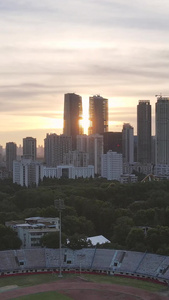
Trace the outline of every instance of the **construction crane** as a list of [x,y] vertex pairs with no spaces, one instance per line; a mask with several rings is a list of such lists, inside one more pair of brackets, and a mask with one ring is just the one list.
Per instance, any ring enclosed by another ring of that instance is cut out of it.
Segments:
[[159,95],[155,95],[155,97],[161,97],[159,98],[165,97],[169,97],[169,95],[163,95],[160,93]]

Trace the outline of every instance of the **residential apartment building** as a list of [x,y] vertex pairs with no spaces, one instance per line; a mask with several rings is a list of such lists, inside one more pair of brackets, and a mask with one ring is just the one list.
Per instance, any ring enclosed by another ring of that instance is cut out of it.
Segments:
[[72,136],[58,135],[54,133],[52,134],[47,134],[45,139],[44,142],[44,154],[45,162],[47,167],[56,167],[61,164],[63,163],[63,158],[65,153],[67,153],[72,150]]
[[122,154],[117,153],[110,150],[110,151],[107,152],[107,154],[103,154],[101,157],[101,176],[107,179],[108,180],[116,180],[120,181],[121,176],[123,173],[123,163]]
[[23,139],[23,158],[26,159],[36,160],[37,154],[36,142],[36,138],[31,137],[27,137]]
[[42,180],[43,179],[42,166],[43,165],[39,162],[29,159],[23,159],[20,161],[16,161],[18,160],[13,161],[13,183],[17,183],[19,185],[27,187],[36,186],[38,186],[41,179]]

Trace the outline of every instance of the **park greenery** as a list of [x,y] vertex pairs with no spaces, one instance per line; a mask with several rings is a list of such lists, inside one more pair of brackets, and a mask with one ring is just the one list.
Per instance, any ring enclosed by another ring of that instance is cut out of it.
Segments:
[[[97,235],[103,235],[112,242],[99,247],[140,251],[146,251],[159,254],[169,255],[169,181],[149,182],[122,185],[118,182],[108,181],[102,178],[92,179],[51,179],[47,178],[41,183],[39,187],[29,188],[25,188],[14,184],[9,180],[0,181],[0,250],[9,249],[18,249],[20,245],[15,233],[5,226],[5,222],[12,220],[23,220],[28,217],[38,216],[47,217],[58,217],[59,213],[54,206],[54,200],[59,198],[64,199],[65,205],[65,209],[62,214],[62,227],[63,245],[75,249],[82,247],[89,246],[87,242],[86,237]],[[40,245],[53,248],[58,247],[56,236],[49,235],[43,238]],[[13,233],[13,238],[5,238]],[[69,246],[66,242],[69,241]]]

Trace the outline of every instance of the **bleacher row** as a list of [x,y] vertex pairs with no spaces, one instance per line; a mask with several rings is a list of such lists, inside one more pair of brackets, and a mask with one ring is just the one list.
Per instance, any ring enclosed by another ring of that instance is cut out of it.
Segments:
[[[68,270],[93,271],[101,270],[111,274],[131,274],[137,276],[148,276],[159,279],[169,280],[169,257],[165,256],[147,253],[119,250],[100,249],[92,248],[85,248],[81,250],[72,250],[64,247],[61,254],[61,264],[63,269]],[[26,249],[14,250],[0,251],[0,274],[1,276],[5,274],[23,272],[26,270],[50,270],[59,268],[60,262],[59,249],[37,248],[39,249]]]

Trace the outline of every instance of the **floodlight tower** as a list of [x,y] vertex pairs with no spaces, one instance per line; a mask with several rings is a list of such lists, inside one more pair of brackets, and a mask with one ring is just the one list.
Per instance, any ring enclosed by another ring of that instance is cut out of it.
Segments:
[[59,212],[60,225],[59,230],[59,273],[58,277],[63,277],[62,274],[62,269],[61,254],[61,212],[65,209],[64,200],[62,199],[57,199],[55,200],[54,201],[54,205],[55,207]]

